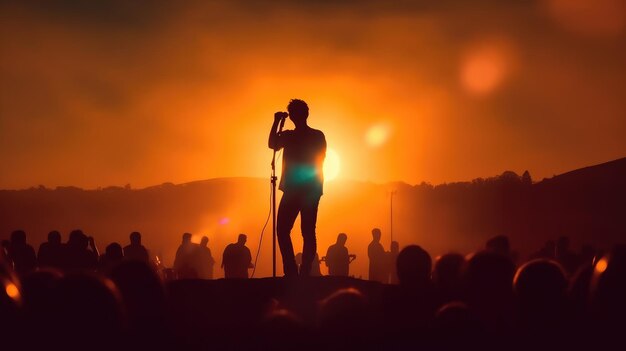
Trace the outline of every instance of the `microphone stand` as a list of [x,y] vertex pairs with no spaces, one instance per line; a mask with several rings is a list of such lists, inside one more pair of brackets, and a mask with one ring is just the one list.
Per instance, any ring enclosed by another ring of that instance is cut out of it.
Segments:
[[[277,230],[276,223],[277,219],[276,206],[276,188],[277,180],[275,163],[276,159],[276,155],[277,151],[274,148],[272,157],[271,168],[271,181],[272,187],[271,191],[272,211],[272,275],[275,279],[276,275],[276,252]],[[286,119],[286,117],[281,119],[279,127],[278,133],[282,132]]]

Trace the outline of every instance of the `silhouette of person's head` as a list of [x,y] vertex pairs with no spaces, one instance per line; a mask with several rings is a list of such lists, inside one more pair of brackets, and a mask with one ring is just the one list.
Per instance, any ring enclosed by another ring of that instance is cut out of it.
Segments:
[[25,246],[26,244],[26,235],[25,231],[21,230],[16,230],[11,233],[10,242],[11,240],[11,245],[16,246]]
[[473,255],[468,261],[464,276],[466,300],[470,306],[480,315],[483,320],[493,327],[499,323],[500,318],[509,318],[513,305],[513,294],[512,283],[515,270],[515,266],[509,257],[490,251],[482,251]]
[[78,229],[71,231],[69,237],[68,241],[68,245],[75,248],[86,249],[88,245],[88,239],[86,235],[84,234],[82,230]]
[[64,345],[70,347],[84,346],[97,340],[101,346],[107,346],[106,349],[120,342],[123,323],[123,307],[117,290],[114,284],[109,280],[100,276],[82,274],[78,275],[71,275],[63,278],[57,283],[55,296],[58,302],[54,305],[53,313],[60,319],[50,327],[54,329],[54,334],[60,338],[60,342],[68,344]]
[[130,234],[130,241],[131,245],[141,245],[141,235],[139,232],[135,231]]
[[399,247],[399,243],[396,241],[392,241],[390,245],[390,249],[391,253],[398,255],[396,254],[398,254],[400,250]]
[[374,228],[373,230],[372,228],[372,233],[373,241],[375,242],[379,242],[381,238],[381,230],[378,228]]
[[466,272],[468,283],[474,286],[479,290],[483,290],[492,287],[509,290],[512,285],[512,280],[515,267],[508,257],[489,251],[482,251],[475,254],[469,259]]
[[34,334],[38,335],[47,331],[50,323],[54,323],[57,316],[51,314],[54,305],[57,301],[54,295],[54,290],[62,277],[62,273],[55,269],[47,267],[34,272],[25,277],[23,281],[22,288],[25,309],[29,319],[34,325],[35,329]]
[[191,242],[192,235],[189,233],[184,233],[182,236],[182,242],[183,244],[187,244]]
[[302,346],[305,350],[314,349],[313,347],[306,347],[305,345],[310,342],[311,336],[304,322],[295,314],[285,309],[278,309],[272,311],[262,322],[260,330],[261,349],[272,350],[293,350],[295,345]]
[[463,303],[455,300],[444,305],[436,312],[433,324],[433,328],[436,345],[438,350],[469,349],[480,349],[479,344],[485,340],[485,336],[480,322],[469,307]]
[[247,240],[247,236],[244,234],[239,234],[237,243],[241,245],[245,245],[245,244]]
[[47,238],[48,243],[55,245],[59,245],[61,242],[61,236],[59,231],[54,230],[49,232]]
[[289,117],[296,126],[297,127],[305,124],[309,114],[309,109],[307,104],[303,100],[297,99],[292,99],[289,103],[287,107],[288,113],[289,113]]
[[518,298],[523,311],[527,312],[531,309],[536,312],[545,312],[559,306],[565,297],[567,282],[564,271],[560,265],[553,261],[545,259],[538,259],[527,262],[518,269],[513,281],[514,290]]
[[152,332],[151,327],[164,322],[166,298],[165,290],[161,281],[157,275],[145,262],[137,261],[124,261],[112,269],[110,276],[119,289],[128,312],[128,316],[133,327],[144,329],[144,331]]
[[419,246],[415,245],[409,245],[400,251],[396,262],[398,278],[401,285],[408,286],[422,286],[429,283],[432,265],[432,261],[430,255],[423,249]]
[[342,245],[340,246],[345,246],[345,244],[347,240],[347,235],[344,233],[340,233],[337,238],[337,244]]
[[108,245],[105,250],[105,254],[108,258],[113,259],[117,259],[121,260],[123,257],[123,252],[122,248],[120,244],[115,242]]
[[[325,341],[341,347],[352,346],[356,343],[363,340],[368,327],[370,326],[370,317],[367,300],[363,294],[358,290],[354,288],[346,288],[334,292],[320,303],[319,316],[318,320],[320,331]],[[335,346],[331,349],[337,349]]]
[[207,236],[203,236],[201,239],[200,244],[201,247],[207,247],[209,240]]
[[46,267],[30,274],[24,278],[22,283],[24,302],[27,304],[41,305],[43,299],[51,299],[51,290],[63,276],[62,272],[53,268]]
[[437,285],[443,288],[448,288],[460,284],[461,275],[465,264],[465,259],[462,254],[453,253],[449,253],[439,257],[436,261],[433,273],[433,279]]

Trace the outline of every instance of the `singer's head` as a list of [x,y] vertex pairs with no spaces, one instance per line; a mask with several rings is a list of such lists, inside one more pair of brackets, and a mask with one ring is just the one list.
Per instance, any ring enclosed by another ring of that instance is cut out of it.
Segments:
[[292,99],[289,103],[287,107],[290,119],[296,124],[305,122],[308,117],[309,113],[308,105],[303,100],[297,99]]

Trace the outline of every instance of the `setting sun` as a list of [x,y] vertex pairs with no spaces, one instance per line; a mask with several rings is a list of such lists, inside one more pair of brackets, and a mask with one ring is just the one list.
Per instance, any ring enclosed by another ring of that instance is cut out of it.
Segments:
[[323,172],[324,170],[324,178],[326,181],[330,181],[334,179],[339,175],[340,169],[340,158],[336,151],[328,147],[326,154],[326,159],[325,157]]

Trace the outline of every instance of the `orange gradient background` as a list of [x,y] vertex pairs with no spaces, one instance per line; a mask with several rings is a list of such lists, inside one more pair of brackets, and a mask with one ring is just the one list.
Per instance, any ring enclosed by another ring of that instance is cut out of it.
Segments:
[[445,0],[438,5],[414,5],[407,1],[385,6],[373,1],[328,3],[279,1],[274,3],[237,1],[166,3],[155,2],[96,1],[88,4],[39,2],[0,5],[0,138],[1,188],[72,185],[89,188],[130,184],[134,187],[228,176],[267,177],[271,152],[266,147],[267,133],[274,111],[283,110],[291,97],[303,98],[311,107],[310,125],[325,131],[329,145],[341,157],[340,179],[442,183],[498,174],[509,168],[520,173],[528,169],[536,180],[586,165],[621,157],[626,149],[625,91],[624,1],[547,1],[497,4],[482,0],[471,6]]

